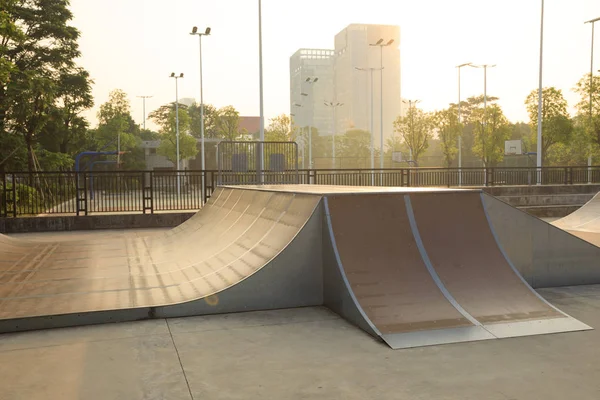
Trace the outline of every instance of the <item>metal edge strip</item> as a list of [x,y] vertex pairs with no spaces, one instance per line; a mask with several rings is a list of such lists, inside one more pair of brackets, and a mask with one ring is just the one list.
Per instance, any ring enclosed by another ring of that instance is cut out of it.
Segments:
[[354,293],[347,278],[338,250],[333,229],[327,196],[323,196],[324,206],[324,210],[327,222],[327,226],[333,250],[336,260],[338,269],[342,277],[345,286],[355,306],[363,318],[369,326],[379,337],[383,337],[382,333],[378,330],[364,311]]
[[465,310],[450,293],[441,280],[430,260],[421,238],[412,207],[411,201],[409,195],[404,195],[406,209],[412,233],[420,253],[426,267],[432,278],[444,296],[454,307],[458,311],[475,326],[481,326],[483,325]]
[[[545,304],[566,317],[577,321],[579,321],[566,313],[562,311],[550,303],[545,299],[536,291],[532,288],[515,267],[502,246],[491,221],[491,219],[487,210],[484,198],[484,194],[482,191],[479,196],[482,204],[482,208],[488,224],[489,228],[500,251],[507,263],[515,274],[516,274],[523,284],[540,300]],[[588,326],[589,330],[594,328]]]

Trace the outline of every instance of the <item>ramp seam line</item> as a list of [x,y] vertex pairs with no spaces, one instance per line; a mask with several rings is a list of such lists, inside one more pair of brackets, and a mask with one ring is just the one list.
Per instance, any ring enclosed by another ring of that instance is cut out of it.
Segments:
[[169,333],[171,339],[176,352],[177,357],[180,365],[181,370],[185,380],[191,400],[195,400],[194,399],[189,382],[189,381],[182,363],[179,351],[175,342],[174,339],[169,323],[168,319],[164,319],[167,326]]
[[405,204],[410,226],[418,249],[426,267],[432,278],[444,296],[451,304],[455,309],[476,326],[479,326],[485,329],[482,324],[466,311],[451,294],[445,286],[437,273],[430,260],[419,232],[409,195],[405,195]]

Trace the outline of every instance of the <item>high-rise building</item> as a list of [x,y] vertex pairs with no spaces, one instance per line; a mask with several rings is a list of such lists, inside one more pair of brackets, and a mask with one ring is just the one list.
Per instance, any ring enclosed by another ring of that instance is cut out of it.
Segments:
[[294,124],[299,128],[305,129],[309,127],[316,128],[319,135],[330,135],[333,127],[331,110],[323,103],[334,100],[334,74],[333,61],[334,51],[326,49],[299,49],[290,58],[290,112]]
[[[371,131],[371,118],[373,118],[374,143],[376,148],[380,148],[381,94],[381,79],[383,79],[383,123],[384,143],[394,135],[393,122],[401,112],[400,74],[400,30],[398,26],[389,25],[351,24],[338,33],[335,37],[335,77],[336,101],[344,103],[337,113],[337,127],[340,133],[353,128]],[[373,115],[371,115],[371,97],[373,101]],[[383,45],[391,43],[387,46],[378,46],[378,42]],[[371,72],[373,76],[371,88]]]

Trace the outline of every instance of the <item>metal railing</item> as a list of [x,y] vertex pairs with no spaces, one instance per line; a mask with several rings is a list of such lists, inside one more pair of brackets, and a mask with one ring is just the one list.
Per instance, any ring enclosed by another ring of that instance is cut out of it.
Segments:
[[[237,172],[224,170],[220,172],[212,170],[202,171],[187,170],[183,171],[127,171],[0,173],[0,217],[13,217],[30,215],[84,215],[100,213],[149,213],[171,211],[194,211],[200,209],[219,183],[225,185],[256,184],[256,171]],[[363,169],[316,169],[285,172],[264,173],[264,182],[270,184],[307,184],[364,186],[431,187],[458,187],[460,182],[462,187],[547,185],[600,184],[600,166],[578,167],[545,167],[541,169],[520,167],[509,168],[437,168]]]

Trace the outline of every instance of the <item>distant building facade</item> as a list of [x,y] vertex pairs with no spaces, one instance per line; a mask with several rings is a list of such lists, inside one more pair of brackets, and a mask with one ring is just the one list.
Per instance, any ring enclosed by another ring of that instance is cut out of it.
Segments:
[[[290,57],[290,112],[294,125],[303,129],[309,126],[317,129],[320,135],[331,135],[333,131],[332,116],[332,110],[323,103],[334,101],[334,51],[330,49],[300,49]],[[315,78],[319,79],[313,83]]]
[[[319,129],[319,134],[330,135],[333,131],[341,133],[351,129],[360,129],[370,131],[372,121],[375,138],[375,147],[379,148],[381,97],[381,79],[383,79],[383,120],[384,142],[394,134],[393,122],[401,112],[402,106],[401,100],[400,41],[400,27],[393,25],[351,24],[334,36],[334,50],[310,49],[299,49],[290,59],[290,104],[291,114],[295,114],[293,120],[297,126],[306,126],[310,125]],[[331,107],[327,107],[324,102],[344,103],[336,108],[335,119]],[[306,77],[319,77],[318,83],[307,86]],[[385,44],[393,40],[389,46],[381,47],[375,45],[381,38]],[[371,89],[373,94],[373,116],[371,116]],[[372,89],[370,68],[374,68]],[[299,103],[302,107],[294,106]],[[367,69],[362,71],[356,68]]]

